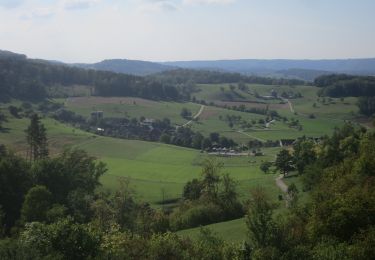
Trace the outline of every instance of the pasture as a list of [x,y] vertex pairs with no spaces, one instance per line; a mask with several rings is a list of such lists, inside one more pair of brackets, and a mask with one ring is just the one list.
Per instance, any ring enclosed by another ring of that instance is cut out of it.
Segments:
[[[162,199],[162,191],[165,199],[177,199],[181,197],[184,184],[191,179],[200,177],[202,162],[210,156],[197,150],[157,143],[112,138],[94,135],[60,123],[50,118],[44,118],[42,121],[46,128],[49,141],[49,148],[53,157],[65,148],[74,147],[86,150],[91,155],[106,163],[108,171],[101,179],[102,189],[112,191],[119,187],[119,178],[129,178],[132,187],[138,200],[150,202],[153,206],[158,206]],[[239,184],[238,188],[241,198],[246,199],[248,195],[248,190],[259,185],[267,187],[271,196],[277,197],[278,191],[274,184],[274,175],[264,175],[259,169],[260,163],[264,160],[273,160],[278,148],[263,149],[265,156],[259,157],[215,157],[216,160],[223,162],[224,166],[223,173],[229,173]],[[27,146],[25,135],[25,130],[30,122],[28,118],[17,119],[7,114],[8,121],[3,124],[3,129],[0,133],[0,144],[5,144],[20,154],[26,155]]]
[[83,116],[88,117],[92,111],[103,111],[105,117],[134,117],[138,118],[142,116],[152,119],[160,119],[169,118],[172,123],[180,125],[186,123],[186,119],[182,118],[180,114],[182,108],[186,108],[191,111],[192,115],[196,114],[200,110],[200,105],[188,102],[182,103],[175,102],[155,101],[140,98],[122,97],[72,97],[66,99],[64,103],[67,109]]

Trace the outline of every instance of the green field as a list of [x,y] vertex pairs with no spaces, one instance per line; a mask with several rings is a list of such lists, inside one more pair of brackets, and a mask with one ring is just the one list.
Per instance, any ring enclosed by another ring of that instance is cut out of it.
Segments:
[[[216,85],[198,85],[199,92],[194,93],[196,99],[214,103],[220,106],[244,105],[248,107],[264,108],[268,107],[289,119],[298,119],[302,125],[302,131],[289,127],[285,122],[277,121],[267,127],[257,124],[246,130],[235,124],[232,128],[223,118],[227,116],[240,116],[242,120],[250,122],[265,119],[264,115],[235,111],[207,104],[198,119],[189,125],[194,130],[208,136],[212,131],[233,139],[240,144],[246,144],[250,139],[268,140],[293,139],[304,135],[316,137],[332,133],[334,128],[343,124],[345,120],[353,120],[357,115],[356,98],[334,99],[324,100],[316,95],[318,88],[309,86],[270,86],[249,84],[249,90],[245,92],[237,89],[233,92],[227,83]],[[167,200],[173,200],[181,197],[184,183],[200,176],[202,162],[210,156],[197,150],[158,143],[110,138],[91,134],[60,123],[50,118],[44,118],[43,122],[47,129],[51,154],[57,154],[65,147],[75,147],[83,149],[107,164],[108,171],[101,179],[102,189],[114,191],[119,185],[119,178],[128,177],[138,200],[151,203],[154,207],[159,207],[163,197]],[[194,116],[202,105],[189,102],[182,103],[153,101],[137,98],[119,98],[82,96],[55,100],[64,104],[66,108],[86,117],[93,111],[102,110],[105,117],[142,117],[157,119],[169,118],[173,124],[181,125],[188,121],[180,116],[181,108],[188,108]],[[281,192],[275,185],[275,175],[262,173],[259,169],[260,162],[273,160],[280,148],[264,148],[265,157],[216,157],[215,159],[225,163],[223,173],[228,172],[238,183],[239,194],[242,200],[248,199],[250,189],[259,186],[264,187],[275,202]],[[0,133],[0,143],[7,145],[19,153],[26,155],[25,130],[29,122],[27,118],[16,119],[7,112],[7,104],[0,104],[0,108],[9,117]],[[243,241],[246,237],[244,218],[207,226],[227,241]],[[281,104],[280,100],[272,100],[266,101],[255,97],[253,93],[268,95],[273,88],[279,93],[283,91],[297,93],[301,93],[302,97],[290,100],[296,113],[292,113],[288,104]],[[284,181],[288,184],[295,182],[300,192],[301,201],[306,201],[308,196],[302,192],[301,178],[288,178]],[[199,228],[177,232],[182,235],[194,238],[199,234]],[[20,101],[13,101],[13,105],[21,105]],[[316,118],[309,118],[312,113]],[[234,100],[228,101],[228,97]]]
[[[287,139],[293,139],[303,136],[318,137],[331,134],[334,128],[342,125],[345,120],[353,119],[359,114],[356,105],[356,98],[336,99],[328,99],[318,98],[317,93],[319,88],[311,86],[274,86],[255,84],[248,84],[248,90],[242,91],[237,88],[231,91],[230,84],[200,84],[193,96],[198,100],[204,100],[208,103],[197,120],[190,124],[193,130],[198,131],[207,136],[212,132],[217,132],[224,136],[231,138],[239,144],[247,144],[249,140],[256,139],[261,141]],[[102,97],[87,97],[68,98],[64,100],[58,100],[64,102],[66,108],[79,114],[88,117],[92,111],[100,110],[104,112],[104,117],[143,117],[157,119],[169,118],[173,124],[181,125],[188,121],[180,116],[181,109],[185,107],[189,109],[194,116],[199,110],[201,105],[189,102],[182,103],[153,101],[138,98]],[[238,106],[243,105],[248,108],[257,108],[275,110],[282,116],[292,119],[299,120],[302,126],[302,131],[290,127],[285,123],[278,121],[266,127],[261,125],[255,125],[250,128],[243,129],[238,125],[231,126],[223,119],[227,116],[240,116],[243,121],[250,122],[265,119],[264,115],[236,111],[217,106]],[[279,100],[267,100],[255,97],[255,93],[261,96],[270,95],[272,90],[276,91],[279,95],[284,92],[288,93],[301,94],[299,98],[290,99],[294,113],[288,104]],[[211,106],[209,102],[213,102],[216,106]],[[315,118],[310,118],[312,113]]]
[[158,119],[169,118],[172,123],[179,124],[187,123],[187,120],[181,117],[180,113],[183,108],[187,108],[194,115],[199,111],[200,105],[188,102],[183,103],[173,102],[155,101],[138,98],[116,97],[72,97],[65,100],[58,100],[63,102],[67,109],[77,113],[86,117],[88,117],[92,111],[103,111],[105,117],[134,117],[138,118],[142,116],[151,119]]
[[[213,230],[214,234],[220,238],[230,242],[242,242],[246,240],[247,230],[244,218],[218,223],[205,226],[207,228]],[[176,232],[177,234],[194,239],[198,238],[201,228],[191,228],[193,229],[188,229]]]
[[[193,178],[200,177],[201,163],[210,156],[197,150],[163,144],[131,140],[118,139],[93,135],[60,123],[46,117],[43,122],[47,130],[49,141],[49,147],[52,154],[60,153],[64,147],[75,147],[83,149],[107,164],[108,172],[102,178],[103,189],[115,190],[119,184],[118,177],[125,177],[130,178],[132,186],[138,198],[156,205],[162,199],[162,190],[164,190],[166,199],[180,198],[184,184]],[[223,157],[214,158],[224,163],[225,168],[222,173],[229,172],[239,183],[239,190],[241,197],[245,199],[250,188],[260,185],[266,186],[273,197],[277,197],[278,191],[274,184],[274,176],[261,174],[259,167],[262,160],[272,160],[279,148],[264,149],[265,156],[259,157],[239,157],[235,158]],[[0,132],[0,143],[7,145],[19,153],[26,155],[26,148],[25,130],[29,122],[27,118],[17,119],[7,114],[9,120],[3,125],[4,130]]]

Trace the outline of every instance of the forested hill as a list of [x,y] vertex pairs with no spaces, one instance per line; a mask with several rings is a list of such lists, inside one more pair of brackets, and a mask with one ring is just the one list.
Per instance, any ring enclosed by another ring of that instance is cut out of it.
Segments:
[[152,62],[136,60],[118,59],[112,59],[110,60],[105,60],[97,63],[89,64],[77,63],[71,65],[78,67],[89,69],[108,71],[119,73],[130,74],[134,75],[143,76],[161,72],[175,69],[175,67]]
[[0,50],[0,59],[18,59],[25,60],[27,58],[26,55],[14,53],[9,51],[4,50]]
[[362,96],[375,96],[375,77],[369,76],[357,76],[342,74],[333,74],[319,77],[315,79],[314,84],[322,89],[320,93],[327,96],[336,97],[342,97],[353,96],[357,97]]
[[238,82],[259,84],[274,85],[303,85],[307,84],[305,81],[294,79],[273,78],[269,77],[249,76],[244,75],[239,73],[225,72],[206,70],[184,69],[174,69],[176,70],[166,71],[148,76],[150,79],[159,80],[157,81],[167,82],[171,84],[178,84],[187,83],[191,82],[199,84],[208,84],[229,83],[233,83]]
[[238,73],[229,73],[199,70],[191,70],[181,69],[166,71],[160,73],[145,77],[105,71],[79,68],[56,62],[52,62],[43,60],[29,59],[24,55],[1,51],[0,54],[0,91],[2,99],[9,97],[25,99],[41,99],[47,97],[53,96],[63,88],[67,86],[72,86],[79,85],[85,87],[90,91],[92,95],[103,96],[129,96],[160,100],[185,100],[189,99],[195,83],[236,83],[240,82],[264,84],[285,85],[296,85],[305,84],[305,82],[297,80],[277,79],[252,76],[245,76]]
[[55,90],[66,86],[81,85],[93,90],[92,94],[102,96],[133,96],[154,99],[167,99],[176,100],[186,98],[178,86],[174,86],[166,84],[146,78],[138,76],[95,70],[82,69],[61,64],[40,60],[27,59],[26,56],[14,54],[9,52],[0,52],[0,97],[3,99],[9,97],[27,99],[41,99],[54,94],[49,92],[53,86]]

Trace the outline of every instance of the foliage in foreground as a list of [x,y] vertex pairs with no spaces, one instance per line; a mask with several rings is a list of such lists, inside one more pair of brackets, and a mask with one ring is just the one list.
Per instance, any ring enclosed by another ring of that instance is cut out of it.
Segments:
[[[127,182],[123,181],[120,189],[114,194],[99,193],[95,191],[99,184],[98,179],[106,169],[82,151],[69,151],[56,158],[44,158],[31,163],[2,148],[0,160],[0,218],[1,222],[0,259],[7,259],[370,259],[374,256],[375,226],[375,161],[375,133],[345,125],[342,129],[337,129],[332,137],[327,137],[319,144],[313,146],[300,144],[298,154],[298,168],[304,180],[304,189],[310,191],[310,202],[301,206],[297,200],[290,204],[287,214],[274,215],[275,206],[267,197],[261,187],[252,191],[246,204],[248,239],[244,244],[228,244],[204,228],[201,232],[201,237],[193,241],[170,232],[171,220],[164,212],[152,209],[148,204],[135,201]],[[190,203],[189,211],[199,211],[206,207],[221,207],[219,201],[227,201],[236,198],[232,182],[224,176],[216,175],[221,165],[208,162],[202,171],[202,178],[191,182],[185,188],[186,203]],[[316,159],[309,161],[303,160],[304,156],[310,153],[313,148]],[[297,188],[290,186],[288,193],[298,196]]]

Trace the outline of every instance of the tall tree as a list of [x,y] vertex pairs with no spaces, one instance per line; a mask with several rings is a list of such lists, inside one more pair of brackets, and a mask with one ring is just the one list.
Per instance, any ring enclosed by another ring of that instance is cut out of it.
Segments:
[[34,161],[39,159],[46,158],[48,155],[48,148],[46,130],[43,124],[41,123],[40,118],[37,114],[34,114],[31,118],[29,127],[28,127],[26,131],[27,137],[27,142],[29,145],[29,156],[30,160],[34,160]]
[[248,231],[249,240],[253,248],[257,249],[265,247],[272,246],[275,240],[277,232],[277,227],[272,217],[274,207],[268,198],[264,190],[260,188],[251,191],[251,198],[248,204],[249,206],[248,213],[246,217],[246,223]]
[[276,169],[280,171],[285,177],[285,175],[288,171],[293,170],[293,166],[292,164],[293,158],[289,151],[285,149],[282,149],[277,155],[277,157],[275,163]]
[[223,166],[223,164],[214,160],[210,160],[208,159],[204,161],[202,169],[202,174],[203,178],[202,182],[203,188],[203,194],[207,199],[211,201],[215,201],[217,199],[218,193],[218,187],[220,180],[220,172]]
[[293,147],[294,151],[293,155],[295,164],[299,174],[302,174],[306,165],[309,165],[313,163],[316,159],[316,153],[314,149],[314,145],[313,141],[303,137],[296,142]]

